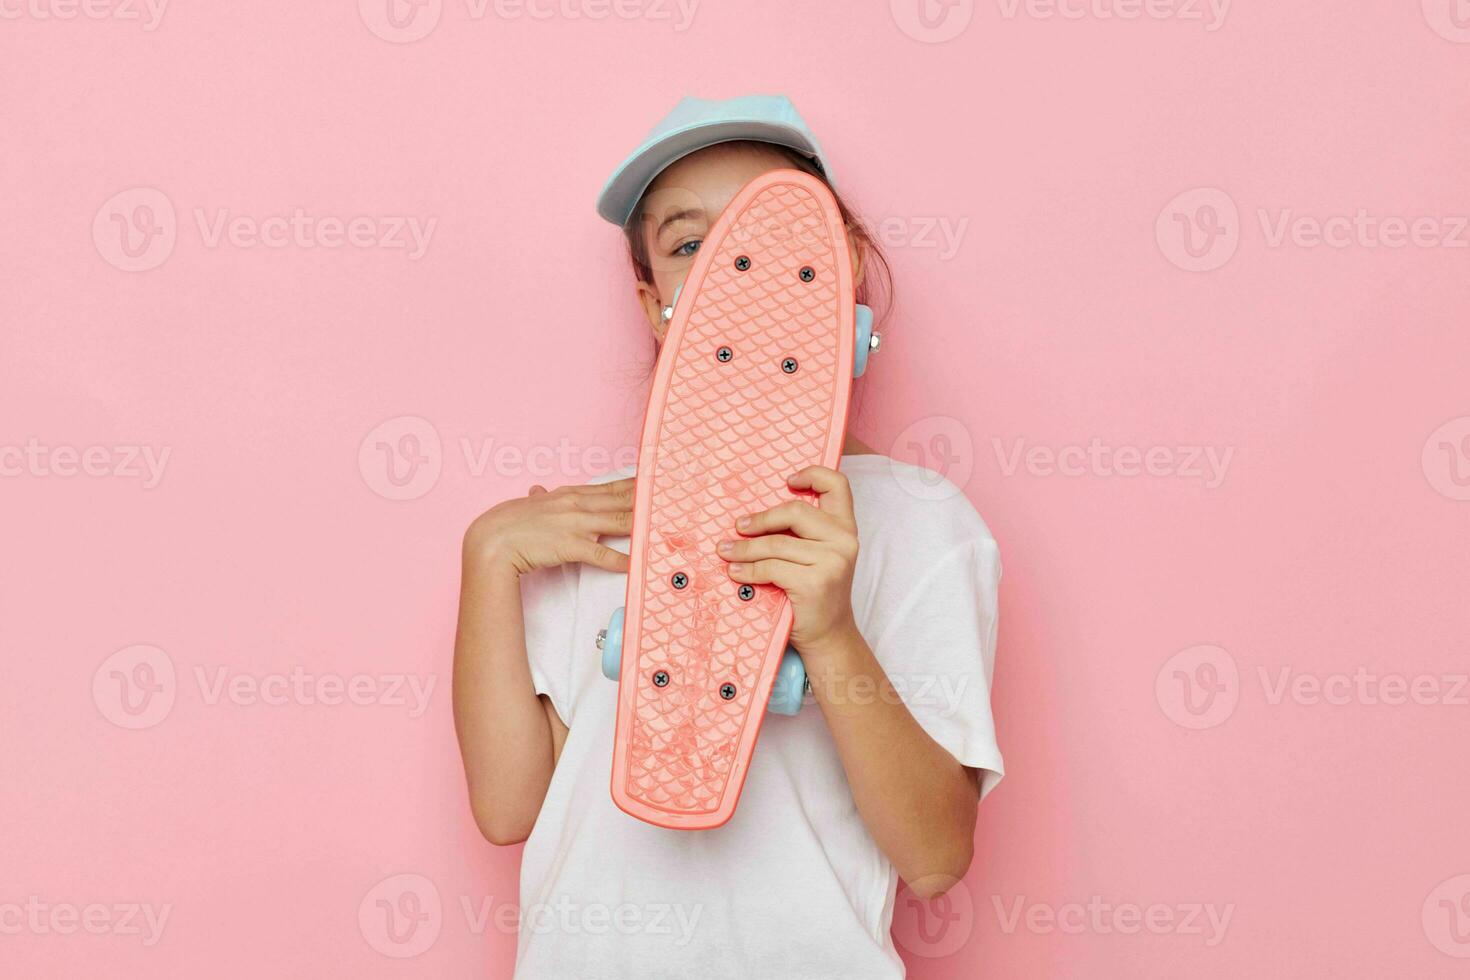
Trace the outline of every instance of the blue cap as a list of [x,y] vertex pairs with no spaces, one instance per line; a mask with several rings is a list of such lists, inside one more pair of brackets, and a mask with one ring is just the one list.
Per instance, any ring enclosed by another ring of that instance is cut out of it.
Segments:
[[626,224],[644,191],[666,167],[693,152],[723,142],[746,140],[770,143],[793,149],[812,159],[830,182],[833,177],[815,137],[787,96],[751,95],[722,100],[682,99],[641,144],[613,173],[599,195],[597,207],[600,217],[620,227]]

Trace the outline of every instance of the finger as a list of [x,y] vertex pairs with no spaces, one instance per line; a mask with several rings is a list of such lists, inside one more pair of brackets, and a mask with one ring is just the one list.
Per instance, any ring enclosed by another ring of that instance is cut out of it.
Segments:
[[806,566],[779,559],[763,559],[758,561],[734,563],[727,566],[728,574],[733,581],[750,584],[771,584],[789,590],[795,585]]
[[608,511],[633,508],[635,483],[631,478],[606,484],[572,486],[564,487],[557,491],[564,506],[572,510],[581,511]]
[[631,477],[605,483],[596,483],[569,485],[563,489],[573,493],[582,494],[616,493],[631,492],[636,482],[635,478]]
[[583,493],[573,494],[564,498],[568,506],[574,510],[590,512],[600,512],[632,509],[634,502],[633,488],[631,486],[625,489],[607,493]]
[[752,562],[769,558],[775,558],[803,565],[811,565],[818,561],[825,549],[821,544],[784,534],[770,534],[754,538],[720,542],[718,553],[729,562]]
[[851,525],[854,518],[853,500],[849,482],[840,472],[827,467],[811,466],[798,471],[788,479],[788,486],[797,490],[810,490],[819,494],[819,505],[822,510]]
[[574,524],[580,530],[603,535],[621,536],[630,534],[633,522],[632,510],[610,510],[575,514]]
[[826,540],[835,536],[834,518],[821,512],[814,506],[803,501],[789,501],[768,510],[737,520],[737,529],[741,535],[751,536],[770,533],[774,531],[789,531],[802,538],[813,540]]
[[628,555],[611,548],[599,542],[578,538],[568,543],[565,549],[565,555],[568,560],[578,562],[612,572],[627,572],[629,563]]

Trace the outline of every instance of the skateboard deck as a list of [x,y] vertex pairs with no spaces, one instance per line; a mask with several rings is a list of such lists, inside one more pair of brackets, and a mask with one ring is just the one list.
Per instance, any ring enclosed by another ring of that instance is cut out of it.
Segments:
[[854,365],[854,282],[843,220],[833,195],[819,179],[795,170],[779,170],[756,177],[727,207],[703,243],[678,298],[657,365],[640,442],[623,635],[611,791],[616,805],[634,817],[670,829],[710,829],[724,824],[735,811],[790,630],[793,612],[784,591],[771,585],[741,586],[730,579],[716,549],[722,540],[736,539],[735,519],[793,499],[812,498],[787,487],[788,476],[807,465],[839,465]]

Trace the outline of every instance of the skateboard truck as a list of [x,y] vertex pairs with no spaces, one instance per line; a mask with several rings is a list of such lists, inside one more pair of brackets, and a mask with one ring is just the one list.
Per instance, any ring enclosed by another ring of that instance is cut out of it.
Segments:
[[[768,712],[792,717],[801,710],[805,696],[811,694],[811,684],[799,655],[795,648],[788,645],[782,659],[767,707]],[[623,632],[624,608],[620,607],[613,615],[607,628],[597,630],[595,646],[601,653],[601,669],[606,679],[620,681]],[[659,669],[651,678],[656,687],[665,687],[669,681],[669,674]]]
[[[881,334],[873,331],[873,313],[870,307],[858,303],[855,307],[855,325],[854,366],[853,377],[860,377],[864,374],[870,355],[879,352],[881,345]],[[672,304],[662,307],[661,318],[665,325],[672,320],[682,287],[682,283],[675,291]],[[729,359],[722,356],[721,360]]]

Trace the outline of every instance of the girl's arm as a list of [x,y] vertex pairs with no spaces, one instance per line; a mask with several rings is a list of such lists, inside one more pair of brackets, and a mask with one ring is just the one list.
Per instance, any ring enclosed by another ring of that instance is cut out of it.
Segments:
[[462,585],[453,674],[454,715],[473,814],[481,833],[494,844],[511,844],[527,839],[538,815],[567,729],[548,702],[536,695],[527,658],[519,578],[528,571],[579,561],[612,571],[626,571],[628,557],[597,542],[599,535],[625,535],[631,525],[632,479],[595,486],[562,488],[552,492],[534,486],[528,497],[506,502],[478,517],[465,536],[462,566]]
[[859,812],[870,833],[915,894],[925,900],[943,893],[965,874],[971,864],[979,793],[978,772],[962,765],[922,729],[903,702],[862,636],[855,629],[817,647],[799,647],[815,694],[836,744]]
[[[552,711],[535,693],[526,654],[519,577],[510,567],[467,547],[463,562],[459,620],[453,677],[454,714],[473,814],[483,836],[497,846],[521,842],[529,835],[548,787],[556,755]],[[566,731],[557,718],[557,728]]]
[[925,899],[941,894],[966,873],[971,861],[979,791],[978,773],[965,767],[926,733],[907,709],[857,628],[851,608],[851,589],[858,544],[850,487],[842,474],[824,467],[809,467],[790,478],[791,488],[819,493],[821,508],[795,501],[743,519],[736,526],[745,539],[722,546],[732,580],[744,583],[774,583],[785,590],[793,603],[794,621],[791,642],[800,651],[814,692],[833,735],[859,812],[870,833],[914,893]]

